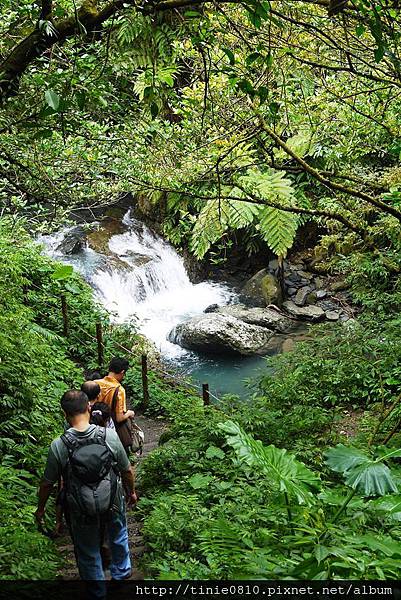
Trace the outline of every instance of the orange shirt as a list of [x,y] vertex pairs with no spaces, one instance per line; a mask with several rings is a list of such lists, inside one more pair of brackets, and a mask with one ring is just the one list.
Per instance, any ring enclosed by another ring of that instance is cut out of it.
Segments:
[[126,412],[126,396],[125,391],[121,384],[113,377],[108,375],[101,379],[95,381],[100,387],[100,393],[95,402],[106,402],[111,408],[114,393],[117,387],[119,388],[116,406],[116,415],[123,414]]

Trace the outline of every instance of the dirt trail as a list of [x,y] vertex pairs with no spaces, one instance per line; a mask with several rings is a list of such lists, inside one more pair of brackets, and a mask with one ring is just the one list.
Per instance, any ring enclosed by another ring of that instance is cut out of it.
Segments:
[[[137,518],[135,509],[127,512],[127,518],[130,549],[133,570],[131,578],[137,580],[143,579],[143,575],[138,569],[138,561],[143,555],[145,550],[144,543],[141,531],[143,525]],[[145,436],[145,442],[142,455],[136,463],[136,469],[137,475],[140,470],[140,463],[150,452],[158,446],[158,442],[161,435],[166,428],[166,422],[159,420],[150,419],[141,415],[136,415],[135,422],[143,429]],[[61,539],[58,545],[59,550],[62,554],[65,561],[63,567],[59,573],[59,577],[65,580],[77,580],[79,577],[75,562],[73,547],[70,538],[66,536]],[[106,570],[106,578],[109,578],[109,572]]]

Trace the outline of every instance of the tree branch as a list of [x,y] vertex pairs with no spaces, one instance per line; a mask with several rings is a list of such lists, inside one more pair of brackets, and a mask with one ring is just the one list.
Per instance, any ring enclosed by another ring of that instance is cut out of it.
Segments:
[[259,118],[262,130],[266,132],[272,139],[308,173],[322,184],[329,188],[360,199],[393,216],[401,222],[401,211],[390,205],[361,191],[332,181],[323,176],[321,172],[311,166],[291,149],[274,131],[271,127],[269,127],[261,116]]

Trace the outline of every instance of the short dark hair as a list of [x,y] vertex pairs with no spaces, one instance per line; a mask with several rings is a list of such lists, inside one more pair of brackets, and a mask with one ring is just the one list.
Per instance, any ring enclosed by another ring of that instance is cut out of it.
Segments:
[[87,378],[88,381],[92,381],[97,380],[102,378],[102,376],[99,371],[95,371],[91,373]]
[[67,417],[73,417],[80,414],[84,414],[87,410],[89,400],[87,395],[83,392],[78,390],[70,390],[65,392],[61,400],[61,406],[65,413]]
[[94,381],[90,380],[89,381],[85,381],[81,386],[81,391],[85,393],[90,401],[94,400],[98,396],[100,392],[100,388],[99,384]]
[[123,358],[115,357],[111,360],[109,367],[109,372],[117,373],[121,373],[122,371],[126,371],[129,367],[129,361]]

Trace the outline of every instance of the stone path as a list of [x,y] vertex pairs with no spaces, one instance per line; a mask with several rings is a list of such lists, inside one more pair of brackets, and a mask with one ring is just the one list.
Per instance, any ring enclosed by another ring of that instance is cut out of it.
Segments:
[[[127,516],[129,538],[130,550],[133,568],[132,579],[139,580],[143,579],[143,574],[138,568],[138,561],[143,555],[145,551],[144,543],[141,531],[142,527],[142,523],[137,517],[135,509],[128,511]],[[137,476],[140,471],[140,463],[148,454],[158,446],[158,442],[161,435],[166,428],[166,421],[150,419],[141,415],[136,415],[135,422],[143,429],[145,436],[145,442],[142,455],[138,460],[136,468]],[[77,580],[79,577],[75,562],[73,547],[69,536],[65,536],[59,540],[58,547],[60,552],[63,556],[64,564],[59,573],[59,577],[65,580]],[[110,573],[106,570],[106,579]]]

